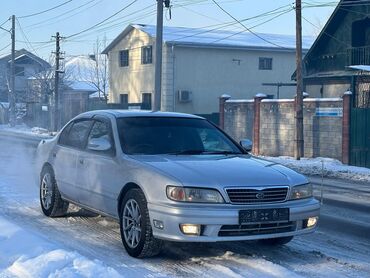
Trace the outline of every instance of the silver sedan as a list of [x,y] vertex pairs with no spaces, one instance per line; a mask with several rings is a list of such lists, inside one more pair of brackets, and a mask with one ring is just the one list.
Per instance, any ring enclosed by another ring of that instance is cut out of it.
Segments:
[[78,116],[71,121],[51,140],[44,140],[39,144],[37,152],[37,172],[40,188],[40,202],[43,213],[51,218],[66,215],[69,202],[97,213],[117,219],[120,223],[122,241],[128,253],[135,257],[148,257],[160,253],[163,241],[202,242],[259,240],[272,245],[287,243],[296,235],[312,232],[316,229],[320,206],[318,201],[312,197],[312,187],[305,177],[283,166],[254,157],[250,154],[251,142],[247,140],[237,143],[221,130],[205,119],[197,116],[176,113],[109,110],[88,112]]

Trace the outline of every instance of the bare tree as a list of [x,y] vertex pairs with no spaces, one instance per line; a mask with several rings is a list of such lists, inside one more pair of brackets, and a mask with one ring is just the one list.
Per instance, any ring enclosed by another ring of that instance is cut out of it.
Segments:
[[93,71],[91,75],[91,82],[96,88],[99,93],[99,98],[104,99],[106,102],[108,99],[108,89],[109,85],[108,74],[108,59],[106,55],[100,53],[106,48],[106,36],[101,41],[98,37],[94,46],[93,54],[94,67]]

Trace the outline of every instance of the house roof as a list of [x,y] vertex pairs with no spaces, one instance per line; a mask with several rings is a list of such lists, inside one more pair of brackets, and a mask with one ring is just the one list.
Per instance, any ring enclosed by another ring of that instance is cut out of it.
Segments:
[[[27,57],[33,60],[38,63],[43,67],[46,68],[50,68],[50,64],[41,58],[37,56],[25,49],[15,50],[15,61],[25,57]],[[11,61],[11,54],[10,54],[0,58],[0,61],[4,61],[9,62]]]
[[[163,40],[166,44],[173,45],[220,48],[238,48],[253,49],[257,50],[261,49],[265,49],[285,51],[295,51],[296,45],[295,35],[270,34],[258,33],[258,36],[246,31],[239,32],[224,30],[177,27],[171,27],[165,26],[163,29]],[[154,38],[156,35],[156,25],[132,24],[127,27],[124,31],[113,40],[103,52],[103,54],[108,54],[109,51],[129,33],[134,29],[140,30],[148,34],[149,36]],[[315,38],[306,35],[303,39],[303,49],[309,49]]]
[[351,6],[355,6],[359,4],[358,2],[367,2],[362,5],[369,5],[370,1],[356,0],[340,0],[337,6],[333,12],[318,36],[304,58],[304,61],[308,60],[315,49],[320,47],[320,44],[327,40],[334,38],[332,34],[336,31],[339,25],[337,23],[342,21],[343,17],[350,11]]

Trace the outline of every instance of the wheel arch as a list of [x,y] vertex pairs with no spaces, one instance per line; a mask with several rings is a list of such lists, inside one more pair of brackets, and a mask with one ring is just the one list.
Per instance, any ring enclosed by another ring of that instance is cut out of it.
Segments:
[[146,198],[146,195],[144,191],[137,183],[133,182],[127,182],[122,188],[118,197],[117,202],[118,202],[117,207],[117,212],[119,216],[121,211],[122,205],[122,201],[125,196],[129,190],[134,189],[140,189],[144,194]]
[[52,172],[54,175],[54,170],[52,165],[48,162],[45,162],[42,166],[40,174],[40,178],[41,178],[43,171],[44,173],[45,169],[49,168]]

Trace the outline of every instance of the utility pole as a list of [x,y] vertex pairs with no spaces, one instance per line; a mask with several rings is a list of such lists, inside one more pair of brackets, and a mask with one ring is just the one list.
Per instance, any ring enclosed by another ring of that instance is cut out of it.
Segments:
[[296,74],[297,82],[296,93],[295,110],[296,128],[295,157],[298,161],[299,159],[304,156],[304,144],[303,121],[303,88],[302,65],[302,18],[301,11],[302,7],[301,4],[301,0],[296,0],[296,6],[295,4],[296,12],[296,67],[297,65]]
[[61,119],[60,107],[59,86],[59,82],[60,64],[60,59],[61,61],[60,52],[60,42],[61,38],[59,32],[56,32],[56,36],[52,36],[56,39],[56,49],[54,53],[55,55],[55,72],[54,83],[55,81],[54,88],[54,111],[53,126],[53,130],[56,131],[60,128]]
[[13,128],[15,126],[16,118],[15,110],[16,108],[16,100],[15,79],[15,15],[12,15],[12,19],[11,38],[11,64],[10,73],[11,77],[10,84],[10,94],[9,98],[10,106],[10,124]]
[[165,4],[165,7],[168,8],[170,7],[170,0],[157,0],[157,15],[156,38],[156,53],[155,60],[155,81],[154,104],[154,111],[161,111],[161,97],[162,65],[162,54],[163,32],[163,4]]
[[157,15],[156,38],[156,43],[155,70],[155,81],[154,104],[154,111],[160,111],[161,109],[161,93],[162,65],[162,54],[163,32],[163,0],[157,0]]

